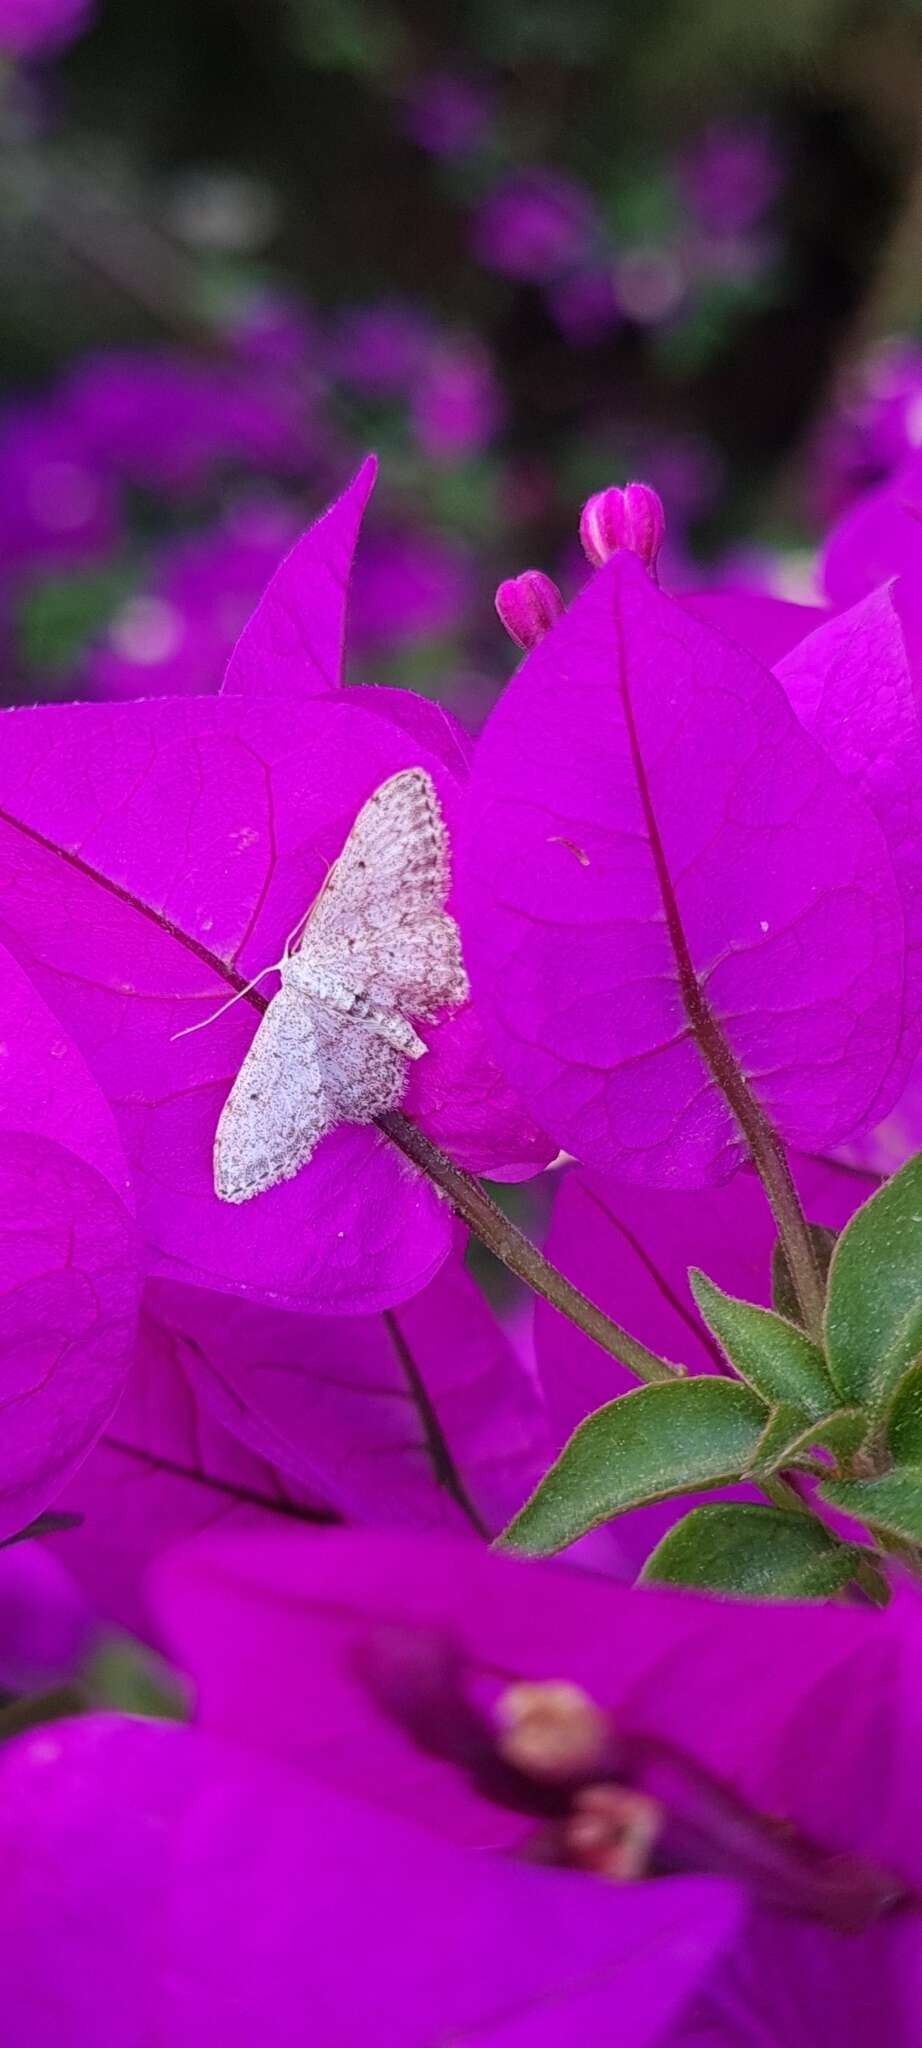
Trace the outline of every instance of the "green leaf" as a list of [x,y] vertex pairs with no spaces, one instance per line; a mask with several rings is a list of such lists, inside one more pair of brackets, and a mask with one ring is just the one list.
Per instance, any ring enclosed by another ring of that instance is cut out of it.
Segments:
[[876,1531],[913,1543],[922,1543],[922,1469],[903,1467],[868,1480],[823,1483],[818,1489],[820,1498]]
[[[783,1247],[779,1239],[773,1244],[771,1264],[772,1306],[778,1314],[798,1325],[802,1321],[800,1308]],[[825,1281],[836,1241],[836,1232],[824,1226],[808,1224],[808,1230],[821,1276]]]
[[835,1410],[822,1418],[809,1418],[791,1404],[780,1404],[772,1410],[750,1465],[745,1470],[744,1477],[769,1475],[784,1466],[806,1458],[815,1449],[825,1448],[835,1457],[851,1457],[867,1437],[868,1420],[864,1411],[857,1408]]
[[886,1434],[889,1451],[897,1465],[922,1467],[922,1362],[918,1362],[908,1371],[896,1387],[886,1425]]
[[892,1469],[865,1479],[824,1483],[820,1490],[823,1498],[883,1534],[914,1543],[922,1541],[922,1363],[914,1365],[897,1385],[887,1417],[882,1452],[894,1461]]
[[836,1457],[850,1457],[858,1450],[867,1435],[868,1420],[864,1410],[857,1408],[838,1408],[823,1418],[809,1422],[800,1437],[792,1440],[789,1447],[790,1458],[794,1459],[816,1447],[823,1447]]
[[812,1516],[756,1504],[714,1503],[697,1508],[669,1531],[646,1561],[639,1582],[702,1588],[743,1597],[810,1600],[828,1598],[842,1589],[854,1575],[860,1556],[855,1547],[841,1543]]
[[836,1406],[836,1389],[829,1377],[821,1351],[799,1327],[770,1311],[727,1295],[695,1268],[689,1271],[690,1286],[699,1311],[737,1371],[768,1402],[790,1404],[803,1410],[808,1417],[822,1416]]
[[736,1480],[756,1449],[767,1420],[765,1406],[745,1385],[710,1376],[639,1388],[596,1411],[581,1424],[532,1496],[499,1539],[502,1545],[528,1555],[550,1555],[598,1525],[631,1508],[705,1486],[720,1486]]
[[881,1404],[922,1349],[922,1155],[915,1156],[856,1213],[837,1242],[830,1268],[825,1320],[826,1349],[830,1371],[845,1401]]
[[129,1635],[113,1634],[97,1640],[82,1667],[80,1675],[94,1708],[155,1719],[186,1720],[189,1715],[189,1699],[179,1678],[155,1652]]
[[746,1476],[757,1476],[771,1473],[790,1461],[793,1445],[803,1441],[811,1426],[802,1409],[786,1404],[780,1404],[772,1410],[751,1460],[745,1469]]

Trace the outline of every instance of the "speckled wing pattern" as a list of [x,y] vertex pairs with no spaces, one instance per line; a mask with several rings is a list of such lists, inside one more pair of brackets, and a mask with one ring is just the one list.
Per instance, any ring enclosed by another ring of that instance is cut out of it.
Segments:
[[398,772],[373,793],[357,816],[345,846],[312,907],[292,967],[300,983],[320,1000],[339,999],[346,986],[370,1010],[391,1017],[428,1019],[465,1001],[468,992],[457,925],[443,910],[449,886],[449,845],[434,786],[424,769]]
[[282,986],[267,1008],[223,1110],[214,1146],[215,1190],[222,1200],[239,1203],[297,1174],[322,1136],[343,1122],[365,1124],[400,1102],[409,1058],[420,1058],[426,1049],[409,1020],[431,1018],[466,1001],[468,990],[457,927],[444,908],[449,882],[449,845],[434,786],[427,772],[418,768],[399,772],[375,790],[360,811],[339,856],[309,912],[298,943],[281,964]]

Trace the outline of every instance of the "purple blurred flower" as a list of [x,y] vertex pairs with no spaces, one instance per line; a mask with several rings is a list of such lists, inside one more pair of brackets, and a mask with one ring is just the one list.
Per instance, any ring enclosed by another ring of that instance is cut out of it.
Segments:
[[404,120],[406,132],[421,148],[438,157],[462,157],[475,151],[486,139],[493,114],[494,96],[486,85],[449,72],[434,72],[419,79],[407,95]]
[[0,0],[0,50],[22,59],[51,55],[85,31],[95,11],[94,0]]
[[88,358],[72,375],[63,395],[98,463],[134,482],[165,491],[185,492],[201,484],[216,466],[238,462],[270,467],[285,473],[301,470],[311,456],[312,440],[302,394],[277,378],[271,367],[198,362],[165,351],[121,350]]
[[759,224],[778,195],[783,177],[783,161],[777,140],[764,122],[752,121],[744,123],[714,123],[684,152],[679,164],[680,183],[686,203],[704,229],[720,236],[738,237]]
[[457,632],[468,614],[473,592],[472,569],[468,556],[457,546],[421,532],[377,532],[364,543],[355,573],[349,620],[349,643],[355,658],[407,641]]
[[501,402],[494,372],[486,351],[476,343],[460,342],[444,345],[431,353],[414,385],[411,403],[411,421],[419,446],[428,459],[441,464],[450,463],[479,451],[493,436],[500,418]]
[[[918,1603],[904,1594],[887,1615],[759,1608],[621,1589],[561,1568],[521,1564],[447,1542],[374,1534],[207,1539],[163,1559],[154,1579],[155,1609],[180,1664],[196,1683],[198,1727],[187,1729],[100,1718],[36,1731],[3,1750],[0,1865],[10,1876],[0,1918],[0,1992],[13,2026],[37,2048],[172,2048],[210,2039],[245,2048],[262,2034],[296,2048],[308,2013],[317,2048],[350,2048],[372,2036],[389,2048],[418,2048],[447,2034],[547,2048],[569,2040],[650,2048],[706,2041],[808,2048],[827,2038],[858,2048],[878,2029],[893,2048],[914,2048],[919,1961]],[[601,1882],[593,1871],[623,1867],[627,1848],[645,1881]]]
[[322,339],[316,324],[302,302],[281,292],[267,289],[249,296],[233,321],[232,330],[234,347],[242,360],[282,375],[306,377],[322,358]]
[[549,287],[547,297],[552,315],[566,340],[574,347],[589,347],[605,340],[622,324],[624,314],[616,292],[612,264],[575,270]]
[[686,253],[676,246],[649,243],[627,248],[616,259],[614,265],[614,289],[617,302],[623,317],[641,326],[657,326],[671,319],[681,308],[688,289]]
[[89,650],[82,673],[89,695],[109,699],[217,692],[234,645],[292,537],[292,518],[282,507],[243,508],[220,528],[167,549],[161,559],[158,573],[146,589],[125,600],[110,622],[104,639]]
[[896,340],[881,345],[850,373],[837,407],[821,425],[815,438],[812,457],[811,495],[819,518],[824,522],[842,512],[862,492],[883,481],[922,447],[922,349],[914,343]]
[[[489,1870],[497,1857],[514,1885],[523,1860],[563,1863],[589,1927],[604,1896],[612,1932],[641,1899],[664,1902],[679,1870],[731,1879],[744,1920],[732,1949],[700,1978],[700,2008],[664,2040],[779,2041],[796,2048],[828,2037],[864,2048],[871,2015],[887,2014],[887,2041],[908,2048],[917,2040],[913,1992],[920,1959],[916,1902],[921,1875],[915,1760],[920,1734],[916,1674],[920,1624],[917,1597],[901,1594],[888,1616],[739,1605],[620,1589],[569,1570],[514,1564],[468,1546],[340,1534],[201,1544],[164,1561],[155,1580],[157,1609],[181,1666],[194,1678],[203,1732],[251,1747],[456,1847]],[[655,1839],[641,1863],[652,1875],[639,1889],[597,1887],[583,1821],[622,1786],[652,1802]],[[623,2010],[602,1987],[585,2040],[631,2039]],[[542,1729],[569,1735],[569,1764],[555,1772]],[[539,2042],[575,2038],[558,2015]],[[666,1980],[677,1957],[664,1950],[659,1961]],[[580,1690],[560,1700],[560,1682]]]
[[10,2037],[36,2048],[248,2048],[270,2039],[276,2048],[302,2048],[306,2035],[317,2048],[422,2048],[447,2039],[546,2048],[567,2039],[601,2042],[614,2014],[623,2048],[654,2048],[672,2038],[670,2029],[735,1933],[740,1911],[728,1886],[692,1880],[626,1891],[614,1907],[606,1886],[586,1890],[567,1875],[469,1854],[290,1767],[177,1726],[102,1716],[40,1730],[5,1747],[2,1758],[0,1988]]
[[111,551],[119,533],[117,494],[113,480],[74,409],[61,399],[9,412],[0,426],[0,580],[19,576],[30,570],[51,570],[91,562]]
[[540,169],[512,174],[499,184],[482,204],[473,227],[473,248],[477,259],[491,269],[517,279],[547,284],[585,261],[594,227],[592,197],[581,184],[556,172]]
[[670,527],[677,519],[687,521],[708,510],[714,503],[722,478],[720,457],[713,444],[702,436],[689,434],[651,442],[648,446],[644,471],[661,495],[669,510]]
[[433,343],[433,330],[428,316],[404,304],[383,302],[345,314],[339,323],[330,352],[330,372],[337,379],[350,384],[367,397],[377,399],[407,396],[426,360]]

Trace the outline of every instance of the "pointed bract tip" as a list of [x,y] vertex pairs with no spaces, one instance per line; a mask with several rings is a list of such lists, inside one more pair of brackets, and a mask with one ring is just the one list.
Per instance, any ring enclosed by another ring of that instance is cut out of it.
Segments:
[[630,482],[623,488],[612,486],[590,497],[583,507],[580,522],[580,542],[591,566],[600,567],[619,550],[634,553],[655,579],[657,558],[665,536],[665,517],[661,498],[652,487],[640,482]]
[[538,643],[563,613],[565,608],[563,596],[554,581],[540,570],[531,569],[501,583],[496,591],[495,602],[496,611],[504,628],[517,645],[527,651]]

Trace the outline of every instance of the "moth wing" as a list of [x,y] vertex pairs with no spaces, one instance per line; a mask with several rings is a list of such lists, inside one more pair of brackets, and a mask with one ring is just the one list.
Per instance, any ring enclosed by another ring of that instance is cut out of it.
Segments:
[[341,1123],[369,1123],[399,1102],[406,1080],[406,1058],[366,1027],[343,1014],[313,1006],[297,988],[285,984],[268,1006],[221,1113],[214,1144],[214,1187],[220,1199],[238,1204],[293,1176],[307,1163],[321,1138]]
[[462,1003],[469,993],[457,925],[444,909],[450,881],[449,842],[435,788],[426,770],[415,768],[399,772],[377,788],[359,812],[342,851],[308,917],[298,952],[305,974],[338,979],[377,1008],[425,1018]]
[[334,1123],[367,1124],[399,1103],[407,1083],[407,1056],[378,1035],[369,1025],[334,1010],[317,1007],[313,1013],[326,1102]]
[[336,1121],[326,1097],[322,1067],[310,1005],[298,991],[284,985],[268,1005],[222,1111],[214,1141],[214,1185],[219,1199],[238,1204],[293,1176],[306,1163],[320,1139]]

